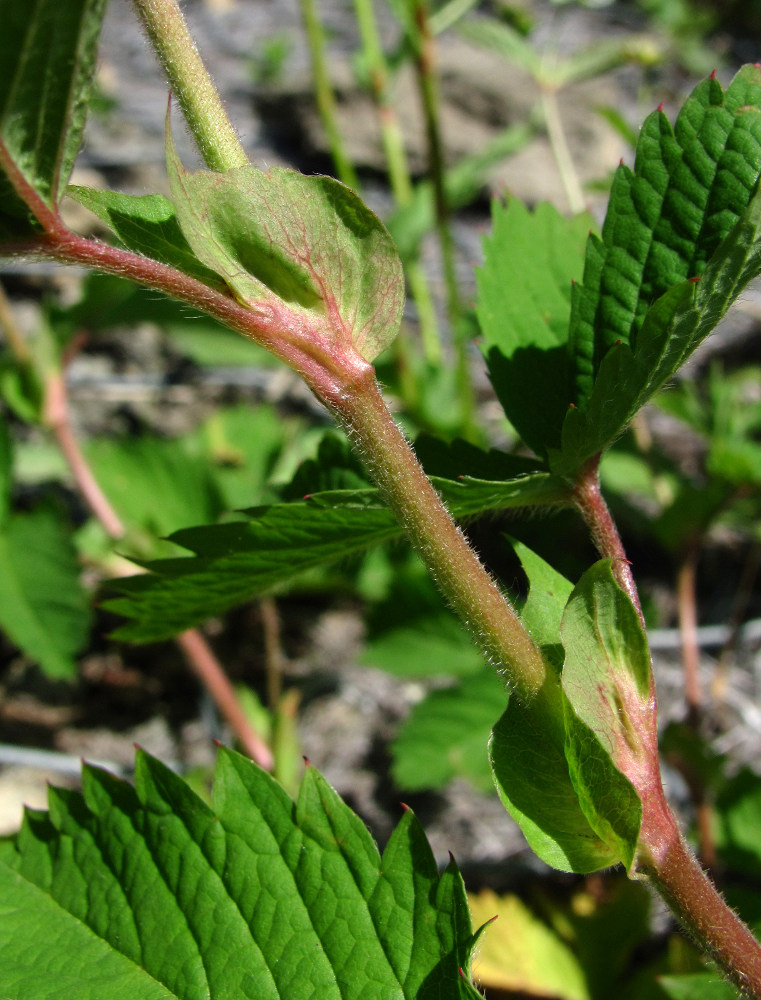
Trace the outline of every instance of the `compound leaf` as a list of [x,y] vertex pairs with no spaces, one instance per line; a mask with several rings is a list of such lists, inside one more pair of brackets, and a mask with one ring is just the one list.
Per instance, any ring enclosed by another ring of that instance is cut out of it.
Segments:
[[296,805],[275,781],[244,758],[223,748],[217,759],[212,808],[205,805],[178,776],[142,752],[137,757],[136,788],[88,765],[83,768],[83,794],[51,789],[49,814],[29,812],[12,850],[5,846],[0,859],[0,993],[10,998],[114,997],[118,1000],[201,1000],[210,996],[276,1000],[376,998],[380,1000],[465,1000],[479,995],[458,969],[468,970],[474,942],[463,884],[453,863],[440,877],[430,848],[412,812],[405,813],[381,858],[367,830],[317,772],[308,767]]
[[573,408],[568,411],[563,425],[561,450],[550,452],[550,466],[557,475],[570,474],[588,459],[610,444],[634,415],[672,376],[701,342],[712,332],[726,311],[746,286],[761,270],[761,192],[757,192],[737,222],[712,256],[699,282],[684,282],[671,288],[648,311],[632,349],[623,342],[613,345],[603,358],[585,409]]
[[575,375],[572,402],[585,411],[606,353],[619,342],[634,349],[650,304],[676,285],[702,275],[710,259],[745,211],[755,189],[761,167],[761,67],[744,66],[725,91],[714,77],[699,84],[684,104],[673,128],[660,108],[650,115],[641,129],[633,172],[622,164],[615,176],[601,239],[590,235],[583,284],[575,286],[572,303],[569,344]]

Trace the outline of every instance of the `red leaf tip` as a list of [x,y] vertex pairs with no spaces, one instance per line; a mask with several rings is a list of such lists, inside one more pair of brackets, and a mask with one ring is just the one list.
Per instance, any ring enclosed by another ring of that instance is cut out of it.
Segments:
[[569,404],[569,409],[576,409],[576,404],[572,402],[570,403]]
[[312,494],[306,494],[303,496],[303,500],[307,501],[311,499],[312,498]]
[[691,283],[698,283],[702,280],[700,276],[695,276],[687,280]]
[[311,762],[309,758],[305,755],[302,755],[302,758],[306,767],[310,767],[311,766]]
[[404,812],[409,812],[411,811],[409,806],[405,803],[400,801],[400,805]]
[[213,738],[212,739],[213,744],[219,749],[220,749],[222,748],[224,744],[219,739]]
[[716,79],[717,70],[715,68],[711,73],[709,78],[712,80]]
[[659,112],[663,112],[664,110],[664,104],[662,101],[658,106],[657,111]]
[[448,853],[449,855],[450,863],[455,864],[455,858],[451,850],[449,850]]

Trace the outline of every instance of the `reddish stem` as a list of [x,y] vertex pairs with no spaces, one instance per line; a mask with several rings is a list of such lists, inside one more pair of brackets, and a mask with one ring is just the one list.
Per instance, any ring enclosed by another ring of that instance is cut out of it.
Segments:
[[681,638],[683,667],[688,720],[693,727],[698,727],[700,719],[702,700],[702,694],[699,673],[699,663],[700,659],[697,635],[696,582],[697,565],[700,549],[699,542],[695,541],[689,544],[679,568],[677,576],[677,596],[679,623]]
[[185,655],[189,665],[209,692],[245,749],[247,754],[265,770],[270,771],[274,768],[274,759],[271,751],[264,740],[256,733],[244,711],[228,677],[204,637],[198,629],[192,629],[181,633],[174,639]]
[[[642,859],[638,870],[647,876],[700,949],[706,952],[746,997],[761,1000],[761,946],[749,929],[727,904],[680,835],[672,819],[672,834],[666,842],[662,841],[657,858]],[[643,841],[647,835],[643,824]]]
[[612,517],[600,490],[599,473],[599,454],[588,461],[577,474],[572,491],[573,500],[588,527],[593,541],[602,558],[611,559],[613,572],[619,585],[629,597],[639,616],[641,622],[644,628],[644,618],[634,577],[616,525]]

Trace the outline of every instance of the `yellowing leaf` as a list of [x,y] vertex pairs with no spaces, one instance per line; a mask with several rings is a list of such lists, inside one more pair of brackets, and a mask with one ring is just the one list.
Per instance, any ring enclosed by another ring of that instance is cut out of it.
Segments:
[[469,901],[474,927],[498,917],[480,937],[473,965],[473,977],[485,988],[504,989],[557,1000],[589,1000],[589,993],[583,971],[578,960],[569,947],[544,923],[540,920],[515,895],[497,896],[492,890],[485,890],[477,895],[469,895]]

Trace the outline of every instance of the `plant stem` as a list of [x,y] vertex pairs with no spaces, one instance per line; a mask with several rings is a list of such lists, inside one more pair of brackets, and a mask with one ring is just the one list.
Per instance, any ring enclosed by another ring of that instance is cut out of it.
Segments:
[[451,606],[460,617],[491,664],[505,673],[506,680],[523,701],[531,700],[541,686],[546,672],[542,655],[509,603],[480,561],[451,517],[384,403],[372,369],[369,365],[340,398],[329,403],[366,465],[370,474]]
[[697,635],[696,582],[697,565],[700,551],[699,539],[689,542],[680,564],[677,575],[677,594],[679,625],[681,636],[685,695],[688,722],[696,731],[699,726],[701,714],[702,696],[699,672],[700,656]]
[[[406,207],[412,202],[413,187],[401,127],[391,100],[388,67],[379,36],[372,0],[354,0],[355,12],[365,57],[369,66],[373,95],[378,109],[381,132],[391,188],[397,207]],[[416,257],[405,262],[405,268],[412,298],[417,307],[421,340],[426,360],[432,365],[440,365],[442,360],[440,337],[428,281]]]
[[137,12],[160,60],[205,162],[209,169],[222,172],[249,165],[249,161],[241,143],[225,111],[217,90],[200,57],[177,0],[133,0]]
[[558,106],[556,89],[539,81],[541,88],[541,103],[550,144],[571,212],[576,215],[586,208],[583,192],[566,137],[561,114]]
[[[748,928],[728,905],[706,874],[678,831],[672,817],[671,822],[672,831],[667,840],[660,839],[655,855],[641,861],[639,871],[646,875],[700,949],[710,956],[745,997],[761,1000],[761,946]],[[643,839],[648,836],[643,828]]]
[[254,729],[242,707],[233,687],[227,675],[199,629],[192,629],[181,633],[174,638],[184,655],[188,664],[209,692],[249,756],[265,770],[272,771],[274,764],[273,754],[265,742]]
[[429,20],[427,0],[415,0],[415,14],[418,36],[415,42],[415,64],[426,130],[430,174],[434,197],[436,228],[439,240],[447,299],[447,309],[456,356],[457,376],[463,433],[473,437],[475,405],[468,361],[466,328],[463,323],[463,310],[456,273],[455,252],[446,187],[443,145],[439,122],[439,102],[435,63],[435,43]]
[[[71,413],[63,368],[55,368],[46,372],[44,386],[43,421],[54,437],[71,472],[78,491],[87,506],[112,540],[121,540],[126,533],[126,527],[98,483],[82,450],[71,422]],[[266,770],[272,770],[273,758],[270,749],[253,728],[242,708],[228,677],[203,636],[198,630],[189,630],[176,638],[190,666],[209,691],[249,756]],[[17,361],[22,365],[31,364],[33,359],[15,324],[11,308],[4,291],[0,285],[0,322],[5,328]],[[65,362],[73,352],[70,345]]]
[[600,454],[592,458],[577,474],[572,491],[573,501],[587,525],[595,545],[601,557],[611,559],[613,572],[619,585],[630,598],[644,628],[644,618],[630,563],[626,555],[618,530],[600,490],[599,473]]
[[315,0],[299,0],[302,17],[309,45],[316,99],[321,118],[339,180],[358,193],[360,189],[359,181],[353,165],[345,150],[336,115],[336,105],[334,93],[327,67],[326,50],[324,30],[317,11]]

